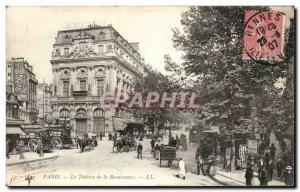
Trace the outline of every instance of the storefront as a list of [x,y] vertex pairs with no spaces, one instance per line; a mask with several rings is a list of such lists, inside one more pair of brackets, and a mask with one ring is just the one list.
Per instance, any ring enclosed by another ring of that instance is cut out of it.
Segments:
[[20,135],[23,134],[25,134],[20,128],[23,123],[23,121],[22,120],[10,119],[6,119],[6,140],[8,149],[7,149],[10,154],[16,154],[18,153],[17,146],[20,139]]

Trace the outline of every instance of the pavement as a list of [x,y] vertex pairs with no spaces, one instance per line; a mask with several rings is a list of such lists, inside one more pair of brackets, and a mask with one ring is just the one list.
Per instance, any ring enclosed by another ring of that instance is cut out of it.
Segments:
[[[176,165],[170,168],[166,166],[168,162],[163,162],[163,167],[159,168],[159,161],[154,159],[151,153],[150,144],[150,140],[146,139],[140,143],[144,146],[143,155],[143,160],[137,159],[136,151],[117,153],[112,153],[112,141],[103,140],[98,142],[98,147],[89,152],[80,153],[79,149],[67,149],[57,150],[49,154],[45,153],[45,157],[49,155],[58,155],[58,158],[46,159],[41,159],[41,161],[35,161],[23,164],[18,164],[7,166],[7,185],[12,186],[102,186],[222,186],[226,185],[241,186],[245,186],[243,173],[239,173],[232,172],[228,173],[218,170],[217,175],[213,178],[206,176],[195,174],[194,153],[192,148],[185,152],[179,152],[185,161],[187,169],[186,180],[175,177],[178,172]],[[26,160],[31,156],[25,153]],[[37,154],[31,154],[36,157]]]
[[58,157],[57,153],[43,153],[45,154],[41,157],[39,154],[31,152],[25,152],[24,155],[24,159],[20,159],[20,154],[10,155],[9,154],[9,159],[6,159],[6,166],[10,166],[19,164],[23,164],[32,162],[45,160],[47,159],[56,158]]

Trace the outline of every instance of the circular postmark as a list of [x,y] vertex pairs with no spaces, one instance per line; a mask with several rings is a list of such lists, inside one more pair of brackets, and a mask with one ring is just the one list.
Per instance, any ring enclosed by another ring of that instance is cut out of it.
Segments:
[[294,51],[294,25],[293,20],[289,20],[289,26],[286,27],[287,23],[286,22],[285,14],[281,12],[273,11],[263,12],[259,12],[247,11],[245,14],[245,21],[243,39],[244,47],[243,58],[249,58],[261,64],[272,65],[287,62],[289,58],[293,55]]

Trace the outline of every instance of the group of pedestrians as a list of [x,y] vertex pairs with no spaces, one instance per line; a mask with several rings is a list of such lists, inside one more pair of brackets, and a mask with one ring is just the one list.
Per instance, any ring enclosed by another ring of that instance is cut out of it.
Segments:
[[[274,176],[274,172],[277,171],[277,178],[284,181],[286,185],[294,185],[293,177],[294,178],[293,172],[293,168],[291,165],[291,161],[289,155],[289,153],[285,151],[285,147],[281,148],[283,154],[283,158],[279,158],[276,162],[275,159],[277,149],[274,143],[270,143],[270,132],[265,129],[261,129],[260,134],[261,143],[259,146],[258,152],[259,157],[257,162],[257,166],[258,178],[260,186],[267,186],[269,182],[273,180]],[[254,160],[247,162],[247,166],[245,175],[246,181],[246,185],[254,185]],[[281,145],[287,145],[282,143],[286,143],[285,142],[283,138],[281,140]]]

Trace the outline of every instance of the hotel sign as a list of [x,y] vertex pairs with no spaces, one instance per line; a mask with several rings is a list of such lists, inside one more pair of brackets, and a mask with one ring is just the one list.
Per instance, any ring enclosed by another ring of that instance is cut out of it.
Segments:
[[15,92],[16,94],[21,96],[22,95],[27,95],[27,86],[28,88],[27,79],[27,74],[26,70],[24,66],[24,63],[18,63],[18,62],[14,64],[14,86]]

